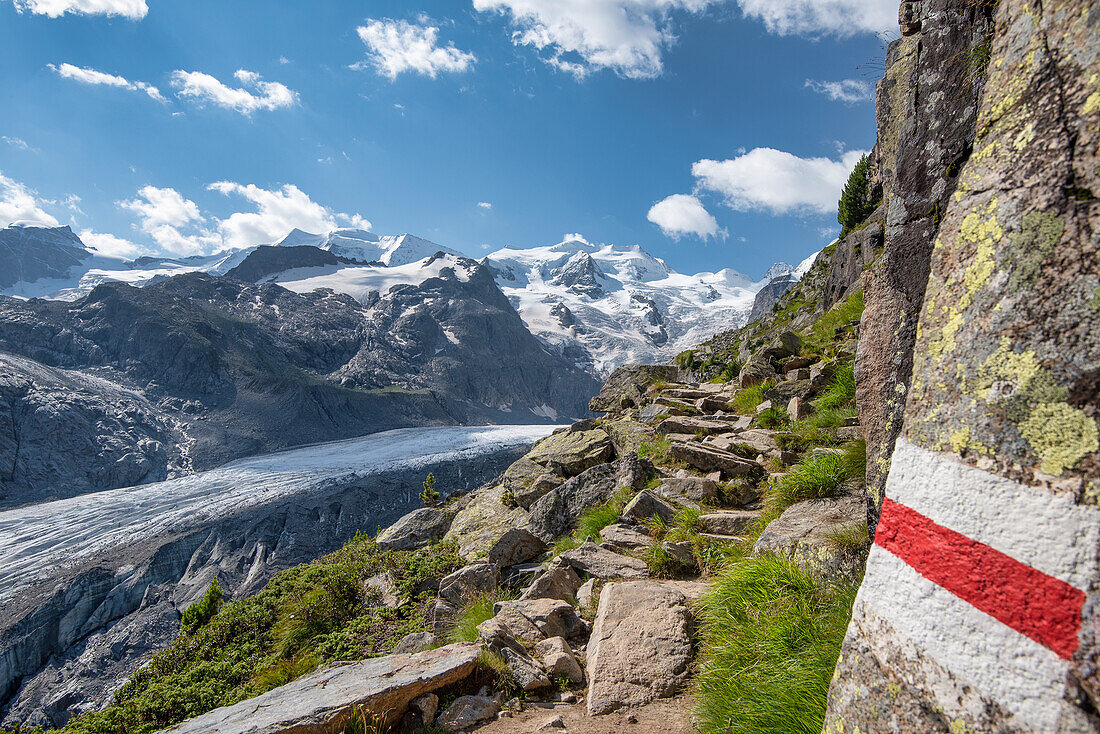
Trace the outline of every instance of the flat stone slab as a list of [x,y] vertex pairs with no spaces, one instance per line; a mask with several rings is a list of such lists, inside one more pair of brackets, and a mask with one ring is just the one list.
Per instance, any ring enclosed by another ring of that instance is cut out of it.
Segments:
[[860,496],[845,495],[840,497],[800,502],[791,506],[777,519],[769,523],[754,545],[753,555],[767,553],[787,557],[809,572],[822,577],[856,577],[863,566],[864,554],[858,550],[839,547],[830,539],[837,532],[866,526],[866,501]]
[[703,533],[728,536],[739,536],[749,531],[753,524],[759,520],[761,513],[756,511],[723,511],[704,515],[698,517],[698,526]]
[[671,697],[682,687],[689,675],[692,656],[691,620],[687,595],[675,585],[656,581],[610,582],[601,593],[598,613],[588,647],[587,666],[589,681],[587,708],[590,715],[606,714],[623,707],[643,705],[659,698]]
[[181,723],[167,731],[177,734],[275,734],[285,732],[309,734],[338,730],[340,723],[356,709],[362,708],[393,721],[399,719],[413,699],[464,679],[474,671],[481,646],[468,643],[459,643],[410,655],[391,655],[320,670],[256,697],[230,706],[220,708]]
[[624,579],[638,579],[649,578],[648,565],[639,559],[615,553],[599,547],[590,541],[577,548],[562,554],[557,560],[564,565],[568,565],[578,572],[603,580]]
[[696,468],[705,472],[717,470],[728,476],[741,476],[763,468],[757,462],[745,459],[730,452],[698,444],[674,442],[671,447],[671,454],[673,458],[683,461]]

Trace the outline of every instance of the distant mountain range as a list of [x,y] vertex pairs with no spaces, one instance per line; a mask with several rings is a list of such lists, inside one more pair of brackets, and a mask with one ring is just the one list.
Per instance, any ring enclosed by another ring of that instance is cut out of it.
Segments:
[[[525,249],[503,248],[481,259],[530,331],[567,361],[597,377],[626,362],[664,362],[721,330],[737,327],[765,312],[812,265],[816,252],[797,267],[777,262],[759,282],[732,269],[688,275],[677,273],[662,260],[637,247],[593,244],[576,234],[555,245]],[[45,227],[19,222],[0,232],[0,295],[75,301],[102,283],[121,282],[143,287],[186,272],[225,275],[249,282],[275,283],[300,294],[327,288],[365,303],[399,285],[417,285],[438,274],[437,253],[460,257],[458,252],[413,235],[382,236],[356,229],[340,229],[322,235],[293,230],[278,243],[202,256],[129,260],[104,256],[88,249],[68,227]]]

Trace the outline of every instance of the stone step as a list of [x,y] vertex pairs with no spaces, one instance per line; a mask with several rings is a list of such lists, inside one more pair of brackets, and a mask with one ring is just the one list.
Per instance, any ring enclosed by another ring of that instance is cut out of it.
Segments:
[[705,472],[720,471],[723,475],[731,477],[749,474],[755,471],[762,470],[762,466],[755,461],[746,459],[729,452],[695,443],[689,443],[676,441],[672,443],[670,452],[673,458],[683,461],[701,471]]
[[760,518],[762,514],[760,511],[753,511],[742,510],[738,511],[724,511],[706,514],[699,517],[697,523],[702,533],[726,536],[739,536],[747,532]]
[[703,539],[713,542],[720,543],[748,543],[749,537],[724,535],[707,533],[700,533],[699,536]]

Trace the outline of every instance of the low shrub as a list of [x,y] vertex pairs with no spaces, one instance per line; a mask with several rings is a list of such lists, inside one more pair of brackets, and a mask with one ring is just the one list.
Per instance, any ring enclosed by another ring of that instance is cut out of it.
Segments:
[[756,419],[756,425],[762,428],[771,429],[775,429],[786,428],[792,423],[787,411],[783,408],[776,405],[761,412]]
[[181,629],[190,635],[207,623],[217,612],[222,603],[223,596],[216,579],[213,579],[201,599],[188,607],[181,616]]

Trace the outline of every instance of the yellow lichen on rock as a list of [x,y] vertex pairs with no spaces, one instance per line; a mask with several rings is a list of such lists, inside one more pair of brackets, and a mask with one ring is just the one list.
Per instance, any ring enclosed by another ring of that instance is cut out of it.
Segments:
[[1019,427],[1021,436],[1030,443],[1041,459],[1040,469],[1046,473],[1057,476],[1100,447],[1100,432],[1095,421],[1082,411],[1064,403],[1047,403],[1037,406]]

